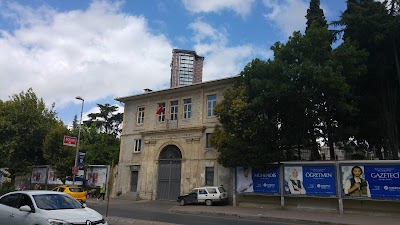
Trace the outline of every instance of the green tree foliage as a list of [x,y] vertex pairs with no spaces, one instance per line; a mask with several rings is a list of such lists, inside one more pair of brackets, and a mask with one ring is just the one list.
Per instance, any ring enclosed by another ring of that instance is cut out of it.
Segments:
[[50,167],[56,171],[59,178],[64,181],[65,177],[70,176],[71,174],[72,167],[74,164],[76,149],[75,147],[67,146],[63,146],[63,138],[65,135],[70,136],[70,131],[60,122],[55,125],[50,131],[47,135],[44,141],[43,146],[43,155],[47,162]]
[[266,163],[293,159],[293,151],[299,151],[303,148],[312,149],[312,160],[320,159],[317,138],[323,138],[333,144],[339,137],[344,136],[346,125],[341,126],[341,130],[335,129],[337,124],[342,122],[355,111],[349,83],[358,77],[363,71],[362,63],[367,54],[357,49],[349,42],[333,51],[331,47],[332,36],[326,25],[321,26],[314,15],[315,21],[308,27],[307,34],[303,35],[299,32],[294,32],[286,44],[278,42],[271,48],[274,52],[274,59],[266,62],[256,59],[246,66],[241,73],[241,80],[225,93],[224,99],[215,109],[216,114],[219,118],[221,126],[217,127],[212,139],[214,145],[220,153],[218,160],[226,167],[239,166],[258,168],[266,167]]
[[55,111],[47,109],[43,100],[38,98],[31,88],[28,91],[13,95],[9,100],[4,102],[0,101],[0,155],[2,156],[0,159],[1,167],[8,167],[10,174],[14,177],[17,175],[23,175],[30,172],[30,167],[36,165],[42,165],[46,163],[44,158],[42,149],[44,140],[48,132],[52,126],[57,123],[57,119],[55,117]]
[[315,26],[321,27],[325,27],[327,24],[327,22],[325,18],[323,10],[320,7],[320,0],[311,0],[310,3],[309,10],[308,8],[306,16],[307,22],[306,33],[313,23],[315,24]]
[[400,124],[400,63],[399,59],[400,45],[400,27],[399,4],[399,0],[385,1],[382,3],[371,0],[349,0],[347,3],[347,9],[342,15],[340,20],[335,24],[344,26],[344,42],[356,42],[361,49],[365,49],[369,54],[367,64],[367,73],[359,78],[353,83],[355,91],[354,94],[358,99],[359,112],[355,118],[355,124],[358,128],[358,132],[356,138],[361,141],[366,140],[370,146],[375,146],[377,150],[384,146],[386,158],[398,159],[398,155],[400,136],[399,128]]
[[118,109],[118,107],[107,103],[108,104],[97,104],[98,108],[99,106],[100,112],[98,113],[92,113],[87,116],[91,119],[83,122],[89,127],[91,127],[93,123],[95,127],[102,133],[111,134],[115,136],[119,135],[121,131],[120,125],[122,124],[123,114],[121,113],[115,113]]
[[[108,104],[97,104],[100,111],[99,113],[92,113],[88,115],[90,119],[84,122],[85,126],[82,126],[81,141],[81,149],[86,150],[87,165],[94,164],[110,164],[114,159],[114,162],[118,162],[119,157],[120,143],[119,134],[120,134],[123,115],[122,113],[117,113],[118,107]],[[74,133],[78,133],[76,129]]]
[[86,165],[97,165],[110,164],[114,159],[114,162],[118,162],[119,157],[120,143],[120,139],[111,134],[104,133],[100,133],[93,123],[92,127],[83,126],[81,133],[83,137],[81,140],[81,149],[86,150],[86,158],[87,160]]

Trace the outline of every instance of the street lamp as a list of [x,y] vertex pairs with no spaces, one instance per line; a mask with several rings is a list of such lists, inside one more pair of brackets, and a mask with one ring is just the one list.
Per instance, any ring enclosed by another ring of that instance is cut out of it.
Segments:
[[[74,167],[76,168],[78,165],[79,150],[80,136],[81,130],[82,116],[84,103],[84,99],[82,97],[78,96],[74,98],[82,101],[81,111],[80,118],[78,134],[77,145],[75,158],[75,162]],[[75,181],[76,175],[74,172],[73,177],[73,185],[75,185]],[[79,172],[79,169],[78,170]]]

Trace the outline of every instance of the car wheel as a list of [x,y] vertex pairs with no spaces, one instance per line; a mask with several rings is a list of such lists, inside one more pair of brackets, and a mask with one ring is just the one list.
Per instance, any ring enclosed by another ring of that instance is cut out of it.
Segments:
[[181,199],[180,201],[180,205],[183,206],[187,205],[186,204],[186,200],[185,199]]
[[207,202],[205,202],[207,206],[211,206],[212,205],[212,201],[209,199],[207,200],[205,201]]

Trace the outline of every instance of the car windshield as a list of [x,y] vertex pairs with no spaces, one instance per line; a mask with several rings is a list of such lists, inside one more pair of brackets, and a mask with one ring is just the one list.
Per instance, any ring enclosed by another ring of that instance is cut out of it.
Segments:
[[38,208],[46,210],[71,209],[75,209],[82,208],[84,207],[78,202],[71,197],[67,195],[53,194],[44,194],[42,195],[34,195],[33,197],[35,201]]
[[78,187],[79,188],[70,188],[68,189],[72,192],[83,192],[83,189]]

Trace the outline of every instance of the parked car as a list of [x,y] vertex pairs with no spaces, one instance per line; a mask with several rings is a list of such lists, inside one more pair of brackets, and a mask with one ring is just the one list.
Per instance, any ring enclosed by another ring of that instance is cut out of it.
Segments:
[[185,195],[179,196],[177,200],[180,204],[182,206],[187,205],[185,204],[200,203],[204,203],[209,206],[213,205],[215,203],[227,203],[228,201],[228,196],[226,190],[221,186],[213,186],[211,187],[204,187],[194,188],[190,193]]
[[87,199],[87,194],[83,189],[82,187],[71,185],[62,185],[64,186],[59,186],[53,189],[53,191],[62,192],[70,195],[77,200],[83,203],[85,203]]
[[108,224],[99,213],[76,200],[67,194],[59,192],[39,190],[32,190],[28,191],[18,191],[7,193],[0,197],[0,224],[3,225],[46,225],[44,224],[52,225],[91,224],[104,225],[108,225]]

